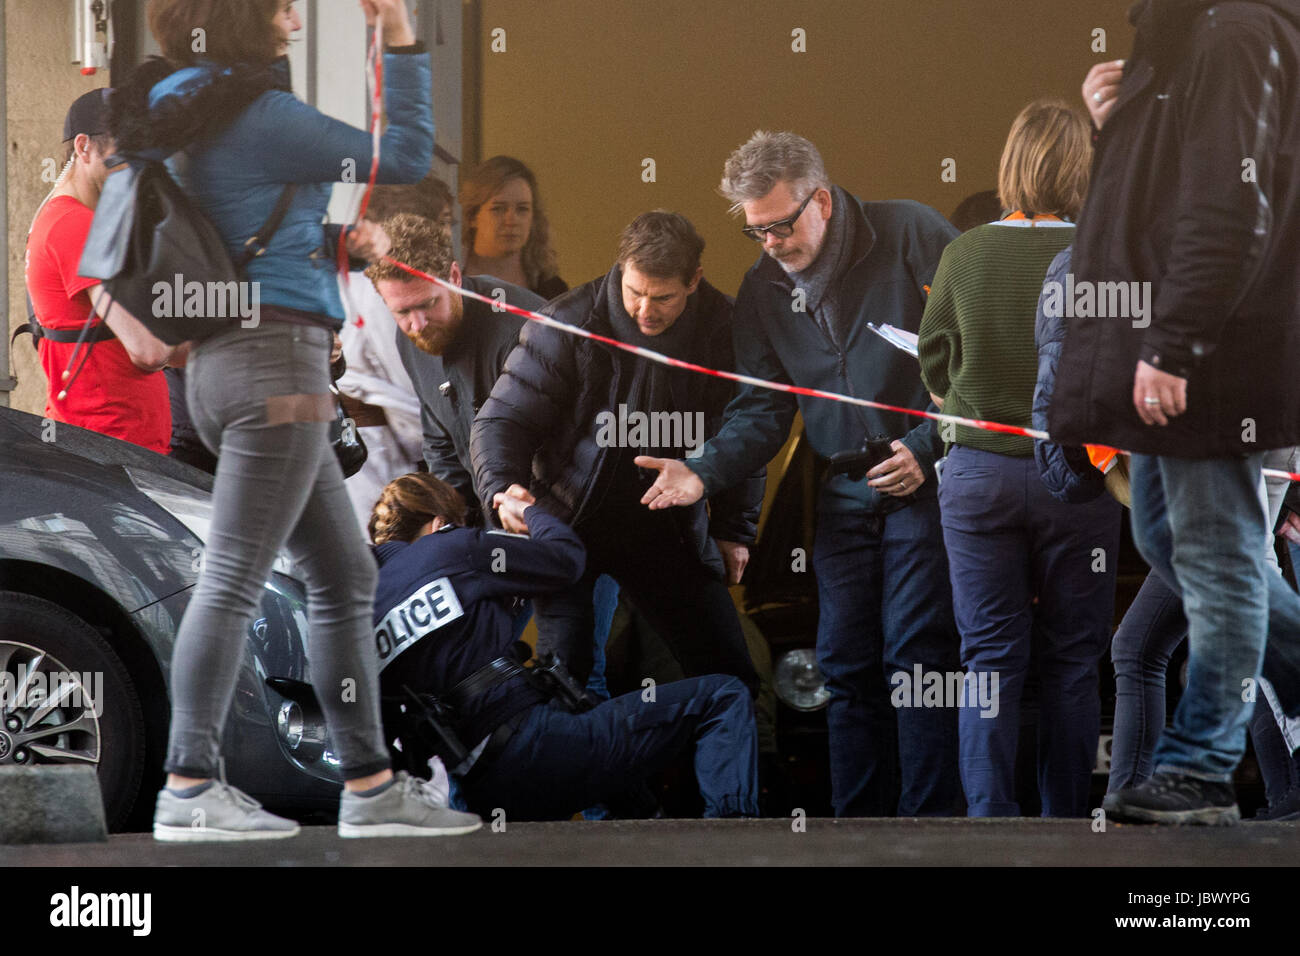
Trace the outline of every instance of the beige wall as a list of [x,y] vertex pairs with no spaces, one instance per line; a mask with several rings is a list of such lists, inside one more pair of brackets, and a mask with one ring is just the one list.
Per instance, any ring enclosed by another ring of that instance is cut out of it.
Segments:
[[[9,333],[27,320],[23,271],[24,241],[34,213],[52,184],[42,180],[47,158],[59,163],[62,157],[62,124],[68,106],[80,94],[108,83],[107,70],[93,77],[82,77],[79,65],[70,63],[72,40],[71,5],[63,0],[5,0],[4,78],[7,98],[7,172]],[[29,337],[24,336],[11,348],[11,366],[18,383],[9,404],[26,411],[43,413],[46,382]]]
[[[1124,0],[661,0],[482,0],[482,156],[512,153],[535,167],[550,214],[563,278],[576,285],[608,270],[619,230],[636,214],[658,206],[689,216],[707,240],[705,273],[731,294],[757,252],[714,191],[726,156],[758,127],[792,129],[819,144],[832,179],[864,198],[916,198],[949,215],[965,195],[995,186],[998,158],[1011,121],[1022,106],[1036,97],[1055,94],[1079,105],[1079,87],[1091,63],[1126,55],[1132,44]],[[949,156],[957,161],[957,182],[941,182],[941,162]],[[1092,53],[1093,28],[1107,30],[1108,54]],[[642,183],[642,161],[649,156],[657,163],[657,183]],[[490,52],[491,30],[506,30],[506,52]],[[792,29],[806,30],[807,53],[792,53]]]

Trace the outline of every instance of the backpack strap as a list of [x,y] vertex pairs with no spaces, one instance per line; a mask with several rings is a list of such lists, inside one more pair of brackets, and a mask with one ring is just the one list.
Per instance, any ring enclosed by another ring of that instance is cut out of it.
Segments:
[[[40,340],[44,338],[54,342],[72,344],[82,341],[82,329],[50,329],[42,326],[36,315],[33,301],[28,293],[27,300],[28,322],[16,329],[11,337],[10,344],[14,344],[21,334],[31,334],[34,348],[38,348]],[[116,338],[115,334],[106,322],[100,322],[84,340],[85,344],[90,345]]]
[[24,333],[32,335],[33,348],[37,348],[44,331],[36,318],[34,305],[31,298],[30,292],[26,295],[27,313],[27,322],[16,329],[11,336],[10,345],[14,345],[18,337]]
[[286,185],[270,215],[257,232],[245,242],[243,251],[234,262],[237,271],[242,272],[251,260],[264,254],[268,245],[279,228],[288,212],[299,185],[293,183]]
[[87,345],[91,345],[116,338],[114,333],[107,323],[102,322],[95,326],[89,334],[83,338],[79,329],[48,329],[41,326],[41,337],[57,343],[76,343],[80,341]]

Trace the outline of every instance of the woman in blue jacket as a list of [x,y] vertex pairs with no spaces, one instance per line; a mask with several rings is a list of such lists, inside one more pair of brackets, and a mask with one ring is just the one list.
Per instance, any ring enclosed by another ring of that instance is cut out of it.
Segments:
[[[194,348],[187,372],[187,401],[201,439],[218,458],[203,569],[177,636],[171,668],[172,719],[166,764],[167,784],[157,798],[154,837],[169,841],[241,840],[293,836],[298,825],[268,813],[218,777],[220,740],[248,627],[276,553],[285,546],[307,581],[310,625],[308,657],[345,782],[338,829],[343,836],[437,835],[477,829],[478,818],[437,807],[421,782],[403,774],[394,779],[380,724],[377,676],[369,623],[375,568],[354,520],[328,434],[333,411],[328,368],[332,340],[344,317],[323,220],[333,183],[367,175],[372,159],[372,137],[300,102],[291,91],[284,53],[300,22],[292,0],[149,0],[149,25],[166,58],[147,63],[114,103],[119,151],[172,155],[178,178],[216,226],[234,258],[267,219],[287,185],[298,185],[282,225],[246,272],[260,309],[239,327],[203,340]],[[430,61],[413,34],[402,0],[361,0],[368,24],[382,20],[388,128],[382,140],[379,182],[414,183],[427,173],[432,161],[433,134]]]

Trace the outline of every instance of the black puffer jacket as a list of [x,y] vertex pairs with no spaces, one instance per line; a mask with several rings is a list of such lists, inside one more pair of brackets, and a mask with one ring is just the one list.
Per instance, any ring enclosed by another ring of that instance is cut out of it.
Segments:
[[[1048,418],[1050,434],[1060,443],[1095,442],[1143,453],[1194,458],[1223,457],[1300,444],[1300,0],[1258,0],[1215,3],[1208,0],[1146,0],[1133,8],[1137,36],[1114,109],[1099,136],[1092,183],[1075,235],[1074,282],[1150,282],[1154,303],[1146,326],[1130,317],[1070,318]],[[1133,380],[1138,359],[1188,379],[1188,410],[1165,427],[1143,425],[1133,407]]]
[[[528,486],[543,507],[574,526],[590,513],[611,476],[615,452],[633,454],[632,450],[603,447],[597,442],[599,413],[616,409],[627,393],[628,381],[641,359],[586,339],[528,322],[489,398],[476,418],[471,436],[471,455],[476,485],[488,514],[493,496],[515,483]],[[763,496],[765,469],[745,481],[709,500],[708,514],[702,503],[686,511],[690,538],[699,545],[702,560],[716,570],[722,565],[710,538],[753,543]],[[695,310],[694,335],[679,357],[711,368],[733,369],[731,299],[702,280],[686,308]],[[541,311],[559,320],[615,339],[609,310],[621,309],[621,269],[616,266],[608,275],[567,292]],[[671,398],[676,409],[705,412],[705,439],[716,433],[735,388],[730,382],[682,370],[671,371]]]
[[[1048,490],[1054,497],[1066,503],[1086,503],[1105,493],[1104,476],[1090,461],[1086,450],[1079,446],[1064,446],[1037,438],[1034,443],[1034,453],[1040,476]],[[1047,430],[1047,417],[1053,393],[1066,327],[1066,319],[1045,307],[1046,291],[1040,297],[1035,320],[1035,338],[1038,355],[1038,371],[1032,406],[1032,426],[1038,430]],[[1044,286],[1053,283],[1063,284],[1071,267],[1072,255],[1070,247],[1057,255],[1050,265],[1044,279]]]

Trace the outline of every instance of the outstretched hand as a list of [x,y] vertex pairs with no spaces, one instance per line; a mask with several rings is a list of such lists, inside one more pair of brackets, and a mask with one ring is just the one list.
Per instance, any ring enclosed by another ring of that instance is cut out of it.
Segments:
[[647,456],[637,456],[634,460],[635,466],[659,471],[658,477],[641,499],[641,503],[649,506],[652,511],[677,506],[689,506],[700,500],[704,494],[704,486],[699,477],[680,460],[655,458]]

